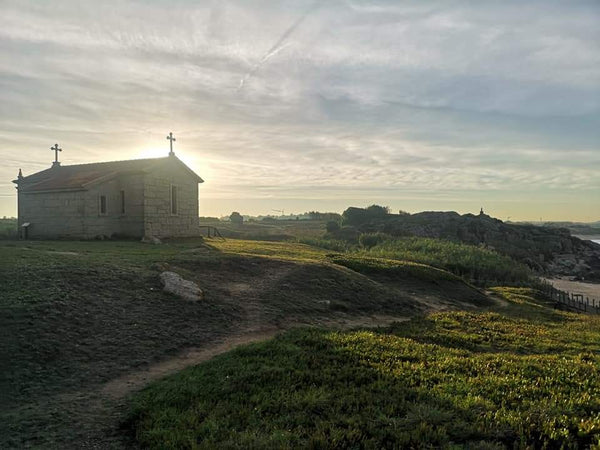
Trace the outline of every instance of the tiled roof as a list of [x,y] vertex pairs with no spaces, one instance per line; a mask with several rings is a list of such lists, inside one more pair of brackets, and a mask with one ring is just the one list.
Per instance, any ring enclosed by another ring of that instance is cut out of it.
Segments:
[[161,158],[130,160],[63,166],[56,166],[14,181],[18,183],[20,192],[26,192],[56,190],[76,190],[85,189],[88,185],[100,180],[108,179],[121,174],[139,172],[147,172],[167,163],[175,162],[181,165],[201,182],[204,181],[175,156]]

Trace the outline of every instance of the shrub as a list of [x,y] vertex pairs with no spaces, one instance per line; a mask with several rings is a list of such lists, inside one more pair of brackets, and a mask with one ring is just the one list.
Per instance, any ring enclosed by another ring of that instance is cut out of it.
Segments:
[[389,239],[391,237],[384,233],[376,232],[378,233],[364,233],[360,235],[359,240],[359,244],[364,248],[369,249]]
[[330,233],[335,232],[340,230],[340,226],[339,222],[331,220],[326,223],[326,229],[328,233]]
[[411,238],[385,239],[370,248],[366,248],[360,252],[367,256],[417,262],[448,270],[471,281],[482,283],[497,282],[530,282],[531,271],[524,265],[507,256],[502,255],[492,250],[475,246],[437,239],[412,237]]
[[343,213],[343,223],[349,225],[359,225],[367,223],[373,220],[386,218],[389,214],[389,208],[378,205],[372,205],[366,208],[348,207]]
[[243,222],[243,216],[238,212],[232,212],[230,216],[230,219],[231,223],[236,224],[242,224]]

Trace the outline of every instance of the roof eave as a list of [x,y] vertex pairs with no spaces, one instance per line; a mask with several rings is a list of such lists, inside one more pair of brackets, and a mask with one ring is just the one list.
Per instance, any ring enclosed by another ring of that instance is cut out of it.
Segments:
[[74,188],[60,188],[52,189],[30,190],[23,190],[19,189],[19,192],[25,194],[32,194],[45,193],[62,192],[66,192],[85,191],[86,189],[82,187],[76,187]]

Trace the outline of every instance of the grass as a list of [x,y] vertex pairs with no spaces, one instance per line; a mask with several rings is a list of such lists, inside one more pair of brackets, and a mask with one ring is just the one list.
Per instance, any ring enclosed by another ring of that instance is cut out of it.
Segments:
[[330,260],[336,264],[347,267],[357,272],[367,274],[382,274],[396,278],[400,278],[410,277],[430,281],[463,281],[459,277],[445,270],[436,268],[428,265],[407,261],[399,261],[391,259],[369,257],[353,255],[329,255]]
[[438,239],[417,237],[395,238],[379,233],[383,238],[375,245],[368,248],[342,241],[331,239],[303,238],[301,242],[317,247],[345,254],[355,260],[374,258],[393,260],[430,266],[448,271],[468,281],[483,285],[507,283],[531,283],[532,273],[529,268],[507,256],[502,255],[491,249],[467,244]]
[[[291,242],[229,241],[189,239],[151,245],[128,241],[0,241],[0,333],[1,337],[0,358],[3,369],[0,373],[0,448],[38,447],[55,448],[76,448],[83,433],[97,433],[98,419],[90,406],[86,392],[99,393],[104,382],[176,354],[185,348],[203,346],[250,325],[258,327],[286,327],[291,322],[322,323],[335,318],[377,314],[399,316],[411,315],[422,309],[414,299],[367,277],[331,263],[326,250]],[[162,270],[172,270],[198,283],[205,293],[203,302],[190,303],[162,292],[158,276]],[[74,392],[80,397],[76,402],[68,400]]]
[[5,218],[0,220],[0,239],[15,239],[17,236],[17,219],[13,218]]
[[245,222],[240,225],[227,222],[201,220],[200,226],[213,226],[217,228],[221,234],[226,238],[249,240],[276,241],[294,241],[305,238],[317,238],[325,232],[325,227],[326,221],[316,220],[280,220],[269,222]]
[[[486,306],[481,294],[448,271],[418,263],[354,253],[342,253],[295,242],[266,242],[251,240],[169,240],[159,246],[130,241],[0,241],[0,284],[2,288],[0,316],[2,371],[0,375],[0,447],[80,447],[82,435],[99,435],[99,426],[113,419],[99,416],[93,400],[105,382],[176,354],[185,348],[207,345],[250,324],[257,327],[288,327],[290,323],[328,323],[337,319],[374,315],[407,317],[424,311],[419,299],[426,296],[429,304]],[[322,361],[333,361],[343,375],[345,364],[354,365],[343,382],[350,387],[355,373],[358,378],[372,374],[346,355],[330,334],[321,330],[302,330],[281,337],[283,348],[264,346],[264,362],[247,360],[248,368],[262,364],[271,369],[279,411],[286,412],[286,395],[327,414],[328,403],[319,400],[319,395],[330,398],[320,373]],[[200,303],[190,303],[163,293],[157,275],[164,270],[173,270],[201,285],[206,298]],[[270,446],[307,444],[295,427],[291,433],[282,428],[265,438],[268,429],[249,428],[245,443]],[[291,412],[306,428],[305,433],[315,437],[315,447],[330,433],[344,446],[344,432],[321,421],[316,410],[318,431],[296,412]],[[511,311],[526,308],[541,317],[548,311],[524,293],[511,290],[496,293],[511,299]],[[292,385],[298,387],[298,392],[278,393],[276,374],[287,376],[277,368],[289,364],[302,372]],[[246,365],[227,358],[246,383],[252,382],[254,374],[244,372]],[[302,380],[314,379],[320,387],[304,398]],[[547,313],[546,322],[567,323],[563,313]],[[222,430],[224,417],[213,417],[203,425]],[[239,395],[239,402],[252,404],[264,391],[256,391],[257,398]],[[161,432],[152,429],[158,440],[146,437],[151,445],[160,447]],[[345,428],[360,418],[340,415]],[[243,446],[235,436],[223,446]],[[358,400],[340,397],[344,408]],[[181,412],[190,406],[181,398]],[[399,330],[391,329],[388,334],[399,337]],[[479,351],[473,339],[470,352]],[[416,336],[404,337],[418,343]],[[215,393],[222,387],[212,384]],[[213,439],[223,438],[219,431]],[[290,357],[286,364],[278,360]],[[108,428],[110,437],[115,429]]]
[[225,253],[241,255],[262,256],[281,259],[301,261],[324,261],[328,253],[326,250],[305,244],[293,242],[278,242],[234,239],[225,241],[215,240],[211,241],[211,245],[216,249]]
[[150,386],[133,398],[130,422],[141,445],[148,448],[420,448],[443,447],[494,448],[582,448],[600,444],[600,318],[553,311],[542,306],[533,290],[495,289],[509,305],[495,312],[442,312],[383,329],[346,331],[329,331],[318,329],[296,329],[269,341],[240,348]]
[[155,246],[131,242],[18,242],[2,241],[0,245],[0,331],[1,339],[0,358],[2,369],[0,373],[0,447],[77,448],[75,443],[66,444],[67,440],[82,433],[100,421],[96,416],[86,421],[89,405],[83,400],[78,404],[64,400],[67,393],[91,389],[96,392],[103,383],[133,368],[142,366],[186,347],[203,345],[230,331],[242,315],[240,307],[212,291],[212,302],[189,303],[163,293],[155,263],[176,260],[183,247],[199,244],[183,244]]
[[528,282],[532,274],[527,267],[490,249],[459,243],[437,239],[411,237],[387,240],[369,249],[364,249],[358,252],[359,256],[376,257],[415,262],[429,265],[447,270],[468,280],[479,282],[497,282],[501,283]]

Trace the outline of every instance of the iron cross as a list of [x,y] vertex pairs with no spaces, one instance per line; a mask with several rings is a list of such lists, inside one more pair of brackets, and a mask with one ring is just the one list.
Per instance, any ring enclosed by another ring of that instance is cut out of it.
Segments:
[[176,140],[173,136],[171,131],[169,134],[170,135],[165,138],[169,140],[170,140],[170,151],[169,155],[173,155],[174,154],[173,149],[173,141],[177,141]]
[[63,150],[57,146],[59,145],[57,144],[54,145],[54,146],[49,149],[53,150],[55,153],[55,163],[58,163],[58,152],[60,152]]

